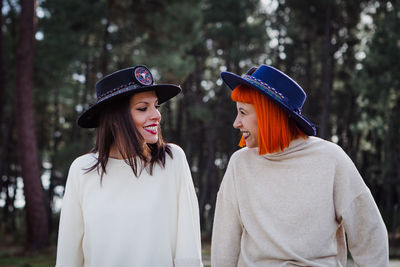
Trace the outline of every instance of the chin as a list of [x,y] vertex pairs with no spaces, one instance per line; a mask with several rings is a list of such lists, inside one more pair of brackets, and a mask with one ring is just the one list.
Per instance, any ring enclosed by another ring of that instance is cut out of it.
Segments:
[[146,140],[144,141],[148,144],[153,144],[157,143],[158,139],[154,139],[156,140],[153,139],[151,140]]

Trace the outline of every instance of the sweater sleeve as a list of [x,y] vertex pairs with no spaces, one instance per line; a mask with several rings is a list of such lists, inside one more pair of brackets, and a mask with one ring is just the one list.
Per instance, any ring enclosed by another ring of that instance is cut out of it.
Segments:
[[355,266],[366,267],[381,266],[383,267],[388,266],[389,262],[388,253],[388,239],[386,229],[377,207],[369,191],[361,194],[355,199],[352,202],[343,214],[343,223],[347,237],[349,250],[354,260]]
[[179,155],[174,155],[180,164],[176,167],[178,171],[180,180],[178,194],[178,222],[177,229],[176,246],[174,262],[174,267],[202,267],[201,252],[201,243],[200,226],[198,202],[190,170],[185,156],[183,150],[180,149]]
[[386,228],[376,204],[368,188],[350,158],[343,152],[338,161],[335,180],[334,197],[337,220],[343,224],[347,238],[349,250],[352,256],[356,266],[368,267],[369,266],[388,266],[389,257],[388,256],[388,237]]
[[216,207],[213,226],[211,250],[211,266],[216,267],[237,267],[240,249],[242,230],[242,224],[240,219],[239,208],[237,203],[233,172],[232,167],[232,160],[228,166],[219,190],[217,197]]
[[83,224],[82,211],[79,196],[79,187],[77,173],[78,173],[77,166],[73,163],[70,169],[67,180],[64,197],[63,198],[58,237],[56,267],[79,267],[83,266],[84,262],[82,246],[83,230],[84,228]]

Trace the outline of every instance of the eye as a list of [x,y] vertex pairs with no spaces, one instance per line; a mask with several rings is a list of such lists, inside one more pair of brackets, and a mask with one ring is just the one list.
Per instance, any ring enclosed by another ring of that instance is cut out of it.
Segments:
[[140,107],[142,108],[137,108],[138,112],[139,111],[145,112],[147,109],[147,107]]
[[162,106],[159,105],[155,105],[155,108],[158,109]]

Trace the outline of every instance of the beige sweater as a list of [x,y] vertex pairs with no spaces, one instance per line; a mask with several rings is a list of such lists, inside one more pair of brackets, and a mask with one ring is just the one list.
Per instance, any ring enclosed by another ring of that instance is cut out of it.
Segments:
[[213,230],[211,263],[213,267],[246,266],[346,266],[347,252],[345,234],[348,242],[348,247],[356,266],[388,267],[388,243],[387,232],[379,211],[369,190],[366,186],[353,163],[341,148],[334,144],[315,137],[293,140],[289,147],[282,152],[259,156],[257,149],[244,148],[234,153],[230,160],[218,194]]

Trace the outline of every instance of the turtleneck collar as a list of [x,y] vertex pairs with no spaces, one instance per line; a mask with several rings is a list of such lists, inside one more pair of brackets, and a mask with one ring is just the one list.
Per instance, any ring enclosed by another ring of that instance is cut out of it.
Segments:
[[[301,137],[298,138],[294,140],[293,139],[287,148],[286,148],[282,151],[260,155],[262,157],[271,160],[276,160],[280,159],[285,156],[297,151],[302,150],[311,139],[308,136],[305,140]],[[258,155],[258,151],[259,149],[258,147],[256,148],[248,148]]]

